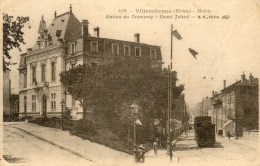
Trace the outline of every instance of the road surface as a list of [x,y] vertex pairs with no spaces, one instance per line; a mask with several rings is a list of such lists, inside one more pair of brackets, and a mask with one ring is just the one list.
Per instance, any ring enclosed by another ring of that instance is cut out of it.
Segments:
[[[20,166],[38,166],[43,165],[58,166],[75,165],[79,166],[84,165],[111,165],[116,166],[127,165],[141,165],[135,163],[132,156],[126,154],[92,142],[87,140],[83,140],[75,136],[71,136],[65,131],[40,126],[28,123],[19,123],[15,124],[4,124],[4,157],[11,165]],[[231,165],[242,166],[260,166],[259,158],[260,154],[257,150],[258,145],[252,146],[252,140],[249,147],[249,143],[244,139],[234,140],[234,137],[230,140],[226,137],[222,138],[217,136],[217,144],[212,148],[199,148],[194,139],[194,131],[189,131],[187,136],[177,142],[174,150],[172,162],[167,154],[165,149],[161,149],[158,151],[158,155],[155,156],[152,150],[145,154],[146,157],[144,165],[154,166],[161,165],[175,165],[188,166],[192,165],[209,166],[227,166]],[[71,151],[60,148],[57,144],[60,144],[68,147],[72,150],[76,151],[82,154],[81,156],[88,156],[94,161],[92,162],[87,160],[71,152]],[[49,143],[30,134],[38,135],[52,141],[57,143],[56,145]],[[24,132],[16,128],[22,128]]]
[[24,132],[9,126],[4,126],[4,158],[12,165],[26,166],[45,165],[55,165],[55,166],[59,163],[58,165],[62,166],[67,165],[71,165],[71,163],[77,163],[77,165],[83,165],[90,164],[90,162],[78,156],[51,144],[50,144],[39,139]]

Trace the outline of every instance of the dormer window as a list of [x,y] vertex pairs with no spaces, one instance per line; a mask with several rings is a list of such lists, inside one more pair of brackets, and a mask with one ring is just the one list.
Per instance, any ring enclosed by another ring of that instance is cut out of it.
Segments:
[[92,50],[90,51],[97,53],[98,53],[98,42],[92,42],[92,47],[91,48]]
[[156,60],[157,59],[156,54],[156,50],[154,49],[150,49],[150,57],[152,60]]
[[124,55],[126,56],[130,56],[130,46],[125,45],[124,48]]
[[137,57],[141,57],[141,48],[140,47],[136,47],[135,50],[135,56]]
[[117,44],[112,44],[112,54],[119,55],[119,45]]

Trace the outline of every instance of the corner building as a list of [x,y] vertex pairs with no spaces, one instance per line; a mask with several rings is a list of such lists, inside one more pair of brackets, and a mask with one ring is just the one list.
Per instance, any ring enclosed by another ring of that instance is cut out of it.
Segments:
[[[77,119],[82,118],[83,114],[82,108],[78,102],[74,100],[70,94],[67,94],[60,81],[59,74],[63,71],[68,70],[80,64],[93,65],[97,65],[110,63],[116,58],[122,58],[129,56],[133,58],[137,58],[155,67],[162,67],[162,59],[160,46],[157,46],[140,43],[140,34],[134,34],[134,42],[104,38],[100,37],[100,28],[98,27],[94,28],[94,35],[89,34],[89,22],[86,20],[79,21],[73,13],[71,6],[69,11],[60,15],[54,14],[54,18],[48,28],[43,17],[40,21],[38,32],[39,36],[35,44],[32,48],[28,48],[26,53],[20,55],[19,75],[19,100],[20,116],[27,114],[29,116],[60,116],[62,111],[62,106],[61,101],[64,100],[64,111],[66,106],[72,112],[72,116]],[[90,108],[87,112],[91,112]]]

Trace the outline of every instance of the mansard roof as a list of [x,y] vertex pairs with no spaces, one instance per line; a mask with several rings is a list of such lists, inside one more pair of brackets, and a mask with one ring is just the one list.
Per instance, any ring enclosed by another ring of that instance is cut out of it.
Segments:
[[[67,12],[55,17],[45,32],[46,33],[45,35],[50,37],[52,41],[52,45],[53,44],[57,43],[57,39],[60,38],[67,42],[68,41],[72,41],[82,37],[81,28],[81,24],[80,22],[75,16],[72,12]],[[40,25],[39,32],[41,28],[41,25],[46,24],[44,20],[41,20]],[[33,50],[37,49],[38,48],[37,43],[36,43],[33,48]]]

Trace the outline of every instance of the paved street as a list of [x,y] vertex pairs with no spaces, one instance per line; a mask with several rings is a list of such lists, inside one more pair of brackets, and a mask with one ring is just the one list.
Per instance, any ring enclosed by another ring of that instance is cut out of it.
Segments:
[[59,148],[46,142],[39,139],[24,132],[14,128],[5,126],[4,129],[4,158],[12,165],[26,166],[29,165],[55,165],[52,163],[59,163],[60,166],[66,165],[70,165],[74,162],[78,163],[77,166],[80,163],[92,163],[65,150]]
[[[115,166],[120,165],[136,165],[133,160],[132,156],[109,148],[71,135],[66,131],[62,131],[58,129],[48,128],[28,123],[21,122],[23,123],[4,123],[4,151],[5,159],[12,165],[22,166],[47,165],[65,165],[111,165]],[[146,153],[146,160],[144,165],[211,165],[226,166],[230,165],[243,166],[256,166],[260,164],[258,157],[259,155],[259,151],[257,151],[257,144],[252,143],[256,141],[241,139],[235,141],[233,137],[230,141],[225,137],[217,137],[217,143],[215,147],[211,148],[199,148],[194,140],[194,136],[193,131],[189,131],[187,136],[183,135],[179,141],[177,141],[172,162],[170,161],[169,156],[166,155],[166,150],[159,150],[157,157],[152,150]],[[216,163],[211,163],[213,159]]]
[[[255,142],[254,147],[251,146],[253,142],[246,141],[242,138],[236,141],[233,137],[229,141],[227,137],[221,137],[217,136],[217,142],[215,146],[211,148],[199,148],[196,143],[194,139],[194,130],[188,132],[187,138],[178,141],[174,150],[174,155],[172,163],[179,165],[205,165],[212,166],[210,165],[225,166],[233,165],[240,166],[260,166],[259,153],[257,149],[259,144]],[[155,162],[160,160],[166,164],[165,159],[167,159],[169,164],[169,156],[167,156],[165,150],[160,150],[158,156],[154,156],[152,151],[149,152],[150,156]],[[255,139],[257,141],[257,135]],[[214,161],[214,163],[211,162]]]

